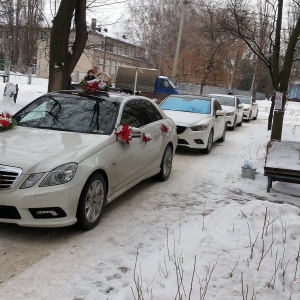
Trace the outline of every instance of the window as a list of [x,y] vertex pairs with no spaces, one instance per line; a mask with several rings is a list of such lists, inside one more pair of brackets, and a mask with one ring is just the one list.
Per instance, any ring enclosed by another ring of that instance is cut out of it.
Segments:
[[215,115],[217,110],[222,110],[221,105],[216,101],[214,101],[214,115]]
[[150,102],[149,101],[140,99],[137,102],[138,107],[144,118],[147,124],[154,122],[155,122],[162,119],[162,117],[161,115],[155,106]]
[[169,88],[170,86],[169,82],[166,80],[161,80],[160,82],[160,86],[163,88]]
[[140,113],[135,100],[131,100],[127,102],[124,107],[121,120],[120,125],[128,125],[134,127],[139,128],[145,125],[141,114]]
[[113,43],[109,43],[109,52],[113,52],[114,44]]
[[38,99],[17,113],[15,117],[20,126],[36,128],[41,128],[53,130],[74,132],[109,135],[113,132],[119,109],[119,104],[111,101],[106,101],[103,99],[95,99],[70,94],[55,94],[43,96]]

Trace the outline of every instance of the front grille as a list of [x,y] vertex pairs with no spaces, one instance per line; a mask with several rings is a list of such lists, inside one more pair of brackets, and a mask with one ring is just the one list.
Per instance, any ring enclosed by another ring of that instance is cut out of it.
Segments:
[[0,205],[0,218],[7,219],[21,219],[21,217],[16,207],[12,206],[8,206]]
[[184,132],[187,128],[188,127],[182,126],[176,126],[177,128],[177,134],[180,134]]
[[8,166],[0,165],[0,190],[11,189],[19,177],[22,173],[22,169]]

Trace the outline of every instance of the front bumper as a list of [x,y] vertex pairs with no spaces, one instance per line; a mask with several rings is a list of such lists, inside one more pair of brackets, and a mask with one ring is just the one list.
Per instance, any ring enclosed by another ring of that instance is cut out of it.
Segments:
[[244,109],[243,118],[244,120],[248,120],[249,119],[250,111],[251,110],[245,111]]
[[229,116],[226,115],[226,126],[229,127],[233,127],[234,125],[235,115]]
[[194,131],[190,128],[186,128],[186,130],[180,134],[178,134],[178,146],[183,146],[191,148],[200,149],[205,149],[207,146],[208,139],[210,131],[210,126],[209,128],[203,131]]
[[20,189],[20,187],[28,177],[28,175],[21,175],[13,188],[9,190],[0,190],[0,218],[0,222],[5,223],[13,223],[21,226],[40,227],[62,227],[72,225],[77,222],[76,215],[77,207],[81,192],[85,182],[82,178],[83,173],[78,169],[73,179],[69,182],[65,184],[39,188],[40,183],[46,175],[35,185],[33,187],[25,189]]

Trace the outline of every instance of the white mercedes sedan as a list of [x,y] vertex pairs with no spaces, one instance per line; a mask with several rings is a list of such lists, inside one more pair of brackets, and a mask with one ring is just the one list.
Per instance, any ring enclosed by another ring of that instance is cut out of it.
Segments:
[[227,127],[231,128],[233,130],[238,126],[242,126],[243,118],[244,111],[243,106],[237,96],[230,95],[216,94],[210,94],[209,96],[214,98],[219,102],[222,107],[223,111],[224,109],[226,113],[227,123]]
[[148,98],[117,93],[100,92],[92,95],[77,91],[72,92],[56,92],[44,95],[29,104],[12,117],[18,122],[18,127],[0,133],[0,222],[14,223],[23,226],[46,227],[59,227],[71,225],[78,222],[84,230],[92,229],[98,223],[105,204],[116,198],[141,181],[155,175],[159,180],[166,181],[170,175],[173,157],[177,144],[176,125],[153,101]]
[[208,97],[188,95],[171,95],[164,100],[160,105],[160,106],[169,117],[173,119],[177,127],[178,141],[178,145],[191,148],[202,149],[207,154],[209,154],[211,150],[213,142],[218,140],[222,142],[225,140],[226,130],[226,118],[225,114],[217,100]]
[[243,105],[244,106],[244,110],[243,119],[249,122],[253,119],[254,120],[256,120],[258,115],[258,105],[257,103],[252,96],[238,95],[236,95]]

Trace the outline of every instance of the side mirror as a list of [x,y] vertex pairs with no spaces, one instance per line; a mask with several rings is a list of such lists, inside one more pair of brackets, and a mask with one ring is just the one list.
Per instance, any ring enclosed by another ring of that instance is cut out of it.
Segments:
[[225,116],[225,111],[221,110],[217,110],[215,116],[217,117],[221,116]]
[[239,103],[238,108],[244,108],[244,107],[241,103],[240,105]]

